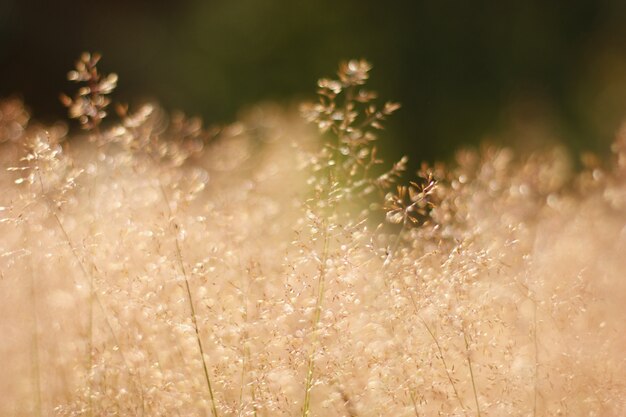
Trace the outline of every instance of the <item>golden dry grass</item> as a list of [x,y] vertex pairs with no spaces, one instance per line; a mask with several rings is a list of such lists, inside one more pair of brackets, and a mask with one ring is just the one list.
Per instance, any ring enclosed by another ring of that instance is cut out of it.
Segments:
[[[372,149],[371,141],[347,143],[349,106],[332,108],[345,118],[323,119],[325,108],[308,108],[307,116],[340,140],[338,145],[327,146],[295,116],[272,107],[259,107],[220,132],[203,130],[198,121],[177,115],[168,118],[154,105],[126,114],[120,123],[102,130],[89,118],[89,134],[67,138],[64,126],[38,126],[17,101],[0,104],[0,368],[0,416],[350,416],[621,416],[626,414],[626,279],[626,133],[617,137],[611,162],[588,158],[587,168],[575,173],[565,152],[557,148],[518,156],[508,148],[459,153],[455,164],[425,168],[422,177],[402,191],[393,191],[403,167],[384,177],[360,171],[351,176],[362,149]],[[349,86],[356,95],[370,68],[353,60],[339,72],[356,78],[319,82],[327,97]],[[397,225],[380,225],[386,210]]]

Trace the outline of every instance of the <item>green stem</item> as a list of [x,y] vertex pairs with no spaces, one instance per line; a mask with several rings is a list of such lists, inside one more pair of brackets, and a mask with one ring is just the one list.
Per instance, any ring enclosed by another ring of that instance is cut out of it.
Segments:
[[[207,365],[205,358],[204,349],[202,343],[197,320],[197,315],[195,309],[187,271],[185,266],[183,260],[180,242],[178,237],[178,233],[175,233],[175,249],[177,261],[180,269],[183,275],[190,313],[195,334],[197,344],[203,369],[205,379],[211,402],[212,413],[214,417],[218,417],[216,402]],[[177,231],[178,227],[174,219],[169,200],[162,182],[159,178],[159,187],[166,206],[169,218]]]
[[313,336],[312,347],[308,357],[306,382],[305,383],[305,397],[302,412],[302,417],[308,417],[310,412],[310,408],[311,392],[313,381],[316,347],[318,342],[319,334],[318,329],[321,317],[322,304],[325,288],[326,262],[328,258],[329,244],[329,231],[325,220],[323,225],[324,235],[324,243],[319,275],[318,282],[318,291],[312,328]]

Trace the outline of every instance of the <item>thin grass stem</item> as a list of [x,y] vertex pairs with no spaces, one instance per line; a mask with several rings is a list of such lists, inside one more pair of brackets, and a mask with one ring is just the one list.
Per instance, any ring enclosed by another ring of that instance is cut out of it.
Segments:
[[[76,260],[83,275],[91,283],[95,282],[93,275],[88,272],[83,260],[80,256],[77,249],[57,213],[56,214],[55,205],[45,193],[45,188],[39,167],[36,167],[37,176],[41,193],[52,214],[55,221],[64,237],[67,244]],[[132,375],[132,370],[121,348],[119,341],[102,302],[95,291],[92,284],[90,293],[95,299],[103,314],[105,322],[114,340],[115,345],[118,346],[120,355],[129,374]],[[139,389],[141,403],[142,417],[145,412],[145,401],[143,393],[143,386],[140,371],[136,374],[139,380]],[[94,263],[93,267],[97,272],[97,268]],[[90,355],[93,353],[90,351]]]
[[448,379],[461,408],[465,411],[466,409],[462,401],[452,377],[450,374],[448,366],[445,359],[442,348],[437,338],[434,333],[425,321],[420,317],[420,320],[424,326],[438,349],[439,355]]
[[469,349],[469,343],[465,331],[463,331],[463,335],[466,349],[466,356],[468,364],[472,385],[473,392],[476,406],[476,413],[477,417],[481,417],[480,405],[479,404],[477,390],[473,368],[471,359],[471,355]]
[[309,354],[307,364],[307,373],[305,385],[305,397],[302,412],[302,417],[308,417],[310,412],[310,408],[311,392],[313,381],[316,348],[319,337],[318,329],[321,317],[322,304],[324,295],[325,287],[326,263],[328,257],[329,245],[329,234],[327,222],[325,219],[323,223],[324,238],[323,249],[318,281],[318,291],[312,328],[313,336],[312,347]]
[[[183,275],[184,281],[192,323],[203,369],[205,379],[211,403],[211,409],[214,417],[219,417],[217,409],[216,401],[205,357],[203,345],[201,339],[197,318],[187,271],[183,261],[182,253],[178,233],[175,233],[175,251],[177,262]],[[159,178],[159,187],[167,209],[168,217],[174,226],[175,230],[178,230],[178,226],[174,218],[170,205],[169,199],[163,184]]]

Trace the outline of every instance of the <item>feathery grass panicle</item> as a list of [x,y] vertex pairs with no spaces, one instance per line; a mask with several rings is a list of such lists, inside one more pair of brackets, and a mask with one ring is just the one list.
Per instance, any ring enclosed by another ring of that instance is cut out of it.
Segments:
[[86,85],[78,89],[73,99],[64,94],[60,95],[61,102],[68,108],[70,118],[78,119],[82,128],[88,130],[97,129],[102,120],[107,116],[106,109],[110,103],[110,99],[106,96],[116,88],[117,84],[118,76],[114,73],[104,76],[99,73],[97,66],[101,58],[100,54],[93,54],[85,52],[76,63],[75,69],[69,72],[67,76],[68,80],[78,83],[83,83]]

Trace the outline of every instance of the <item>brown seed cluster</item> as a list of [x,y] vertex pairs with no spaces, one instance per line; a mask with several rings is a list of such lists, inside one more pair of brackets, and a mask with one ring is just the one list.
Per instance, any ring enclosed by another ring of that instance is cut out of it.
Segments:
[[67,76],[69,81],[86,84],[80,87],[73,98],[63,94],[60,97],[61,101],[68,109],[70,118],[78,119],[83,129],[90,130],[96,128],[107,115],[106,109],[110,103],[108,96],[117,86],[118,76],[113,73],[103,77],[98,70],[97,65],[102,57],[98,54],[83,53],[80,58],[76,63],[75,69],[69,72]]

